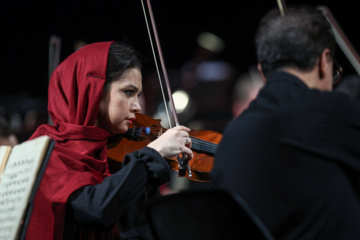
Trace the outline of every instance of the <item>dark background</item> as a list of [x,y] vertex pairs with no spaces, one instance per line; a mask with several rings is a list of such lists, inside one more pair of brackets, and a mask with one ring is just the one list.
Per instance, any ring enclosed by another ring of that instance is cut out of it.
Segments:
[[[83,40],[89,43],[100,41],[119,40],[126,36],[140,52],[151,59],[152,55],[140,0],[116,0],[83,1],[69,0],[59,1],[0,1],[1,12],[0,17],[1,22],[0,47],[1,52],[0,77],[1,84],[0,91],[0,106],[6,106],[5,114],[9,114],[9,101],[15,101],[17,106],[29,104],[29,99],[36,99],[42,102],[41,108],[46,110],[47,87],[49,78],[49,41],[51,36],[55,35],[61,38],[61,47],[60,62],[74,51],[73,45],[76,40]],[[217,57],[234,65],[239,73],[247,70],[249,66],[256,63],[253,39],[256,27],[260,18],[270,9],[277,6],[277,2],[273,0],[213,0],[209,1],[189,0],[153,0],[151,3],[166,65],[170,69],[178,69],[189,59],[193,56],[196,46],[196,36],[203,31],[210,31],[221,37],[226,42],[226,49]],[[359,13],[354,1],[347,0],[337,1],[324,1],[316,0],[308,1],[288,0],[286,5],[300,4],[324,5],[328,6],[348,38],[355,48],[359,48],[358,19]],[[337,54],[337,61],[344,67],[345,75],[356,72],[340,49]],[[155,71],[150,64],[144,72],[145,79],[148,71]],[[10,96],[15,96],[19,99],[19,94],[22,101],[15,100]]]

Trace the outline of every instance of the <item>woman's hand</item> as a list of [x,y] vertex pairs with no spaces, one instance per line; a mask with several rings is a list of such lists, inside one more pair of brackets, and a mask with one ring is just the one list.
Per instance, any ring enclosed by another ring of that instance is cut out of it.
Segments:
[[175,128],[169,129],[157,139],[148,144],[148,147],[152,148],[159,152],[164,158],[170,158],[178,155],[181,153],[186,154],[188,160],[192,159],[193,155],[191,148],[191,141],[189,137],[189,133],[190,129],[186,127],[182,126],[176,126]]

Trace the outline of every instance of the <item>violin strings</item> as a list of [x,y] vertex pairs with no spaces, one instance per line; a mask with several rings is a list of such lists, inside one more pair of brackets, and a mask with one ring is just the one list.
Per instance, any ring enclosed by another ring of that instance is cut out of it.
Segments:
[[[189,138],[192,140],[192,149],[199,150],[210,153],[215,153],[218,147],[218,144],[217,144],[200,139],[192,137]],[[151,132],[154,136],[155,135],[159,136],[159,134],[161,131],[156,129],[152,129]],[[141,127],[142,131],[141,130],[142,134],[140,135],[144,136],[147,134],[143,132],[146,127]]]
[[201,150],[210,153],[215,153],[217,149],[218,145],[217,144],[206,141],[199,139],[195,139],[197,138],[190,137],[192,141],[192,148],[196,149],[197,150]]
[[213,143],[200,139],[192,137],[189,138],[191,139],[193,143],[198,143],[203,145],[212,146],[217,146],[217,144]]

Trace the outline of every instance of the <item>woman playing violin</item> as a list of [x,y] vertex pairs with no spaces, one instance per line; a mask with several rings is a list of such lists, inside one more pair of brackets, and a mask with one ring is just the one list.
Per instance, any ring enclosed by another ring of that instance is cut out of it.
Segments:
[[44,135],[48,135],[57,142],[34,200],[34,207],[26,236],[28,240],[39,239],[153,239],[145,219],[144,207],[148,199],[160,193],[158,187],[169,181],[170,167],[164,158],[173,157],[184,152],[189,160],[193,156],[189,134],[190,129],[183,126],[178,126],[168,130],[158,138],[143,148],[126,155],[121,169],[114,174],[110,174],[107,159],[107,139],[113,135],[126,132],[135,119],[135,114],[141,110],[138,98],[142,92],[141,60],[138,53],[126,43],[100,42],[87,45],[71,55],[60,64],[52,75],[49,86],[48,110],[54,125],[41,125],[30,139]]

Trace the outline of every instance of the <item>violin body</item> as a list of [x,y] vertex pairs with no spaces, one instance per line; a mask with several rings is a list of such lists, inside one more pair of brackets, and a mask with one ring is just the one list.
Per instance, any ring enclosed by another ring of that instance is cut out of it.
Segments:
[[[128,132],[124,134],[119,134],[110,138],[108,142],[108,151],[109,167],[111,172],[116,172],[121,168],[122,162],[126,154],[145,147],[164,133],[167,129],[161,126],[161,119],[154,119],[143,114],[137,113],[136,115],[136,119],[130,127]],[[207,182],[210,181],[210,173],[214,164],[214,155],[223,135],[215,131],[207,130],[191,130],[189,133],[192,143],[193,158],[188,162],[192,175],[190,178],[187,170],[184,176],[191,180],[203,182]],[[178,157],[174,157],[166,159],[172,169],[179,172],[179,166]]]

